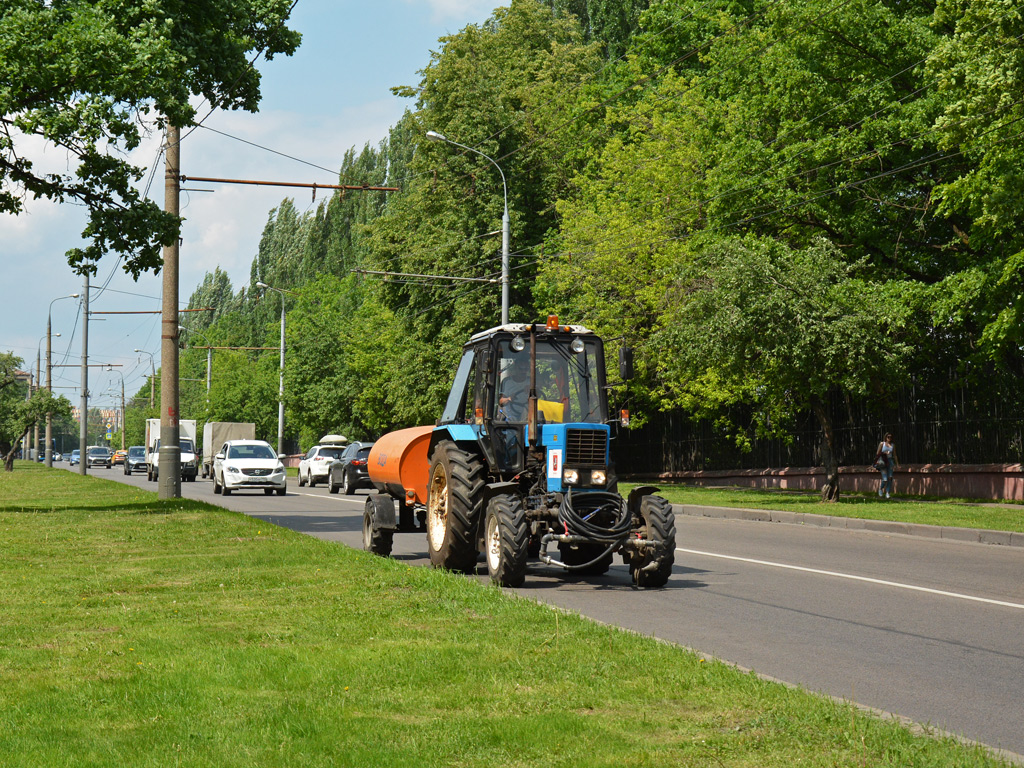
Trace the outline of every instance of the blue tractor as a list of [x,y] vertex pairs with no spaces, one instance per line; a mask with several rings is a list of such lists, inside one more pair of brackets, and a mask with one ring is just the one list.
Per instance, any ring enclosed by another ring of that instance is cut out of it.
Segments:
[[[662,587],[668,580],[674,560],[675,524],[671,505],[650,486],[637,487],[624,499],[619,493],[612,457],[603,343],[593,332],[580,326],[562,325],[551,316],[546,323],[504,325],[476,334],[466,343],[443,414],[435,425],[384,435],[369,458],[371,480],[382,493],[368,498],[363,526],[365,547],[380,554],[390,554],[393,531],[426,531],[430,560],[435,567],[473,572],[483,550],[490,579],[503,587],[523,584],[530,557],[563,570],[588,575],[604,574],[617,552],[628,566],[634,583],[642,588]],[[630,355],[620,354],[620,372],[624,380],[630,376]]]

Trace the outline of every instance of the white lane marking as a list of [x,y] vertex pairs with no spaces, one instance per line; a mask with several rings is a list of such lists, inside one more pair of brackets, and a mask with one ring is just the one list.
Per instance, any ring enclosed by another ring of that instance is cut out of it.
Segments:
[[676,551],[715,558],[730,560],[802,572],[828,576],[915,591],[970,601],[1024,610],[1024,604],[1010,602],[991,599],[883,580],[843,573],[755,559],[676,547]]
[[297,492],[293,495],[299,495],[317,498],[321,499],[326,498],[330,500],[342,502],[353,502],[357,503],[362,502],[364,505],[366,496],[355,498],[338,497],[337,495],[327,495]]

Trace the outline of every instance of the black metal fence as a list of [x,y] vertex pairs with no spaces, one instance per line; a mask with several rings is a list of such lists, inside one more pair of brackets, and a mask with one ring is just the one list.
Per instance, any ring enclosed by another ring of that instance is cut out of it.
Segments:
[[[902,464],[979,464],[1024,462],[1024,401],[1020,383],[1008,391],[980,398],[969,388],[956,388],[930,393],[919,387],[909,387],[882,401],[853,402],[837,394],[828,403],[836,435],[836,457],[840,465],[870,464],[883,434],[891,432]],[[618,471],[624,474],[645,474],[665,472],[821,466],[822,433],[817,420],[810,412],[801,415],[794,424],[790,440],[758,438],[754,435],[749,414],[733,414],[733,423],[746,424],[745,434],[751,450],[741,450],[730,432],[707,421],[695,421],[680,411],[655,415],[643,428],[619,431],[615,449]]]

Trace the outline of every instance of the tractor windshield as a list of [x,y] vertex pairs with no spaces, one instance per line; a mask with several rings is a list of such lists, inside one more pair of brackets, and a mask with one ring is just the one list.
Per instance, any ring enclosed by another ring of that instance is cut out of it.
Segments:
[[[538,337],[536,349],[536,382],[538,402],[538,422],[543,423],[605,423],[606,417],[601,388],[602,368],[602,352],[599,340],[578,337],[561,339]],[[499,395],[494,402],[498,408],[497,419],[518,422],[526,420],[526,408],[529,386],[529,346],[517,352],[508,341],[499,344]],[[574,351],[571,344],[574,340],[579,351]]]

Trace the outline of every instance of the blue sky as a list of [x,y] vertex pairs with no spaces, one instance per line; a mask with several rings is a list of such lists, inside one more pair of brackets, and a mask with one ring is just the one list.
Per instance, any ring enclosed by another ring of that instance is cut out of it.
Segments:
[[[390,86],[418,84],[418,73],[440,47],[439,38],[485,20],[499,3],[491,0],[298,0],[290,25],[304,35],[296,55],[260,62],[263,98],[260,113],[219,112],[204,121],[208,127],[326,168],[338,168],[347,148],[379,143],[411,102],[392,96]],[[82,281],[68,267],[63,252],[80,244],[85,215],[79,207],[30,200],[19,217],[0,214],[0,257],[4,278],[0,283],[0,352],[12,351],[34,367],[38,348],[44,356],[47,310],[52,300],[81,291]],[[271,188],[190,183],[184,186],[216,191],[183,193],[180,204],[186,221],[182,231],[180,297],[184,303],[205,273],[218,266],[228,272],[236,289],[248,281],[249,268],[269,213],[285,196],[293,196],[300,211],[312,207],[311,194]],[[336,176],[200,128],[182,141],[181,162],[184,175],[332,183]],[[129,396],[146,383],[151,358],[134,352],[135,347],[153,352],[159,366],[159,315],[94,315],[89,327],[89,362],[120,364]],[[108,284],[102,295],[93,290],[92,311],[159,310],[162,277],[146,274],[136,281],[115,266],[115,257],[104,257],[92,285]],[[53,355],[53,363],[78,364],[81,354],[81,326],[78,300],[67,299],[52,304]],[[90,369],[91,405],[106,406],[119,403],[120,375]],[[54,390],[78,405],[79,368],[54,369]],[[66,157],[41,145],[30,148],[39,168],[67,171]],[[135,165],[151,167],[158,153],[159,137],[153,136],[131,155]],[[158,166],[149,196],[163,204],[163,166]]]

